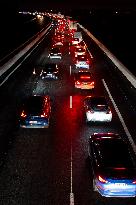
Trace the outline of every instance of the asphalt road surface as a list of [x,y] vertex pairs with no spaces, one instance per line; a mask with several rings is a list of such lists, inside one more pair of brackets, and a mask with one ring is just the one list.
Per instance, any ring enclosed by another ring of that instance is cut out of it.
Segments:
[[[109,198],[101,197],[98,193],[93,192],[92,183],[92,171],[89,163],[87,159],[88,155],[88,140],[90,135],[95,132],[113,132],[121,134],[129,141],[128,137],[120,120],[107,91],[104,85],[105,82],[125,122],[125,124],[134,142],[136,141],[136,131],[135,126],[136,112],[135,108],[136,102],[136,95],[135,90],[118,71],[112,63],[108,59],[85,34],[84,39],[93,57],[90,69],[95,79],[95,87],[94,91],[78,90],[74,88],[74,80],[73,76],[76,71],[73,59],[73,54],[70,52],[69,43],[65,42],[63,49],[63,55],[62,60],[48,60],[49,49],[51,46],[53,31],[51,31],[42,44],[33,54],[9,79],[0,89],[1,96],[0,99],[0,152],[1,156],[0,179],[0,205],[72,205],[72,199],[75,205],[136,205],[136,198]],[[40,95],[50,95],[52,102],[50,125],[48,129],[21,129],[18,122],[20,106],[24,98],[33,94]],[[92,124],[86,124],[83,106],[83,99],[88,95],[106,95],[109,99],[113,115],[113,119],[111,123]],[[33,75],[33,69],[45,64],[48,62],[57,62],[60,69],[60,76],[58,80],[41,80],[39,75]]]

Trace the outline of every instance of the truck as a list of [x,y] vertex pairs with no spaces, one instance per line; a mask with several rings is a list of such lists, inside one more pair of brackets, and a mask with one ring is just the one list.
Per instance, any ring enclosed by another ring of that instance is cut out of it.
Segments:
[[78,38],[79,40],[80,43],[83,39],[82,38],[82,33],[77,31],[75,31],[74,34],[74,38]]
[[72,31],[77,31],[77,21],[71,20],[69,20],[69,29],[74,30]]

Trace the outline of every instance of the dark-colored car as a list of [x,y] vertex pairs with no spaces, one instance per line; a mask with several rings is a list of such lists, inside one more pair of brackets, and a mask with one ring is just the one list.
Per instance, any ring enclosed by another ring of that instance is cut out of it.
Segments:
[[44,70],[43,68],[40,75],[42,79],[48,79],[46,78],[51,79],[58,79],[59,71],[57,64],[49,63],[45,65],[44,68]]
[[51,107],[50,97],[48,96],[31,96],[27,98],[23,104],[20,115],[20,127],[25,128],[48,128],[49,126],[49,121],[50,117]]
[[90,136],[89,141],[89,145],[88,149],[89,153],[89,157],[91,161],[92,168],[93,174],[93,190],[99,192],[102,196],[109,197],[135,197],[136,195],[136,165],[135,156],[134,152],[132,148],[119,134],[111,133],[95,133]]
[[51,59],[59,59],[57,58],[61,59],[62,57],[62,53],[60,48],[58,47],[54,47],[50,50],[49,57]]

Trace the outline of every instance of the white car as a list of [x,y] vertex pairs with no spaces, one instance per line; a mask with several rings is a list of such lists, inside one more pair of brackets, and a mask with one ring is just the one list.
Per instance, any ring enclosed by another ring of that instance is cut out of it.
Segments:
[[74,53],[75,53],[75,57],[80,56],[78,55],[82,56],[80,55],[85,55],[86,54],[86,50],[84,48],[80,47],[77,48],[76,46]]
[[62,58],[62,54],[60,50],[61,49],[57,47],[53,47],[50,52],[49,54],[49,58],[52,59],[56,58],[54,59],[58,58],[61,59]]
[[79,43],[79,39],[77,38],[73,38],[72,41],[72,45],[77,45]]
[[86,121],[89,122],[111,122],[112,118],[112,113],[106,98],[103,96],[94,97],[92,96],[87,96],[84,100],[84,105],[86,117]]
[[85,56],[87,55],[80,55],[82,56],[77,56],[75,64],[76,68],[82,68],[80,69],[84,68],[89,69],[89,61],[87,57]]

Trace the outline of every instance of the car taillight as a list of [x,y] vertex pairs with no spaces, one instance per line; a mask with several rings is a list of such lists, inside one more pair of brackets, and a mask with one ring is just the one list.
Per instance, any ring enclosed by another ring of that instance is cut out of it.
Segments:
[[90,85],[94,85],[94,82],[91,82]]
[[107,114],[111,114],[111,110],[109,110],[108,109]]
[[136,180],[131,183],[136,184]]
[[27,116],[24,111],[22,111],[21,116],[23,118],[25,118]]
[[87,109],[87,112],[90,113],[94,113],[94,111],[89,109]]
[[33,72],[34,76],[36,74],[35,70],[34,68]]
[[108,181],[104,179],[100,176],[98,176],[98,180],[103,183],[108,183]]
[[80,85],[80,82],[78,81],[75,82],[77,83],[75,84]]
[[89,64],[89,61],[87,59],[86,63]]
[[43,117],[48,117],[48,114],[46,113],[44,113],[40,116]]

